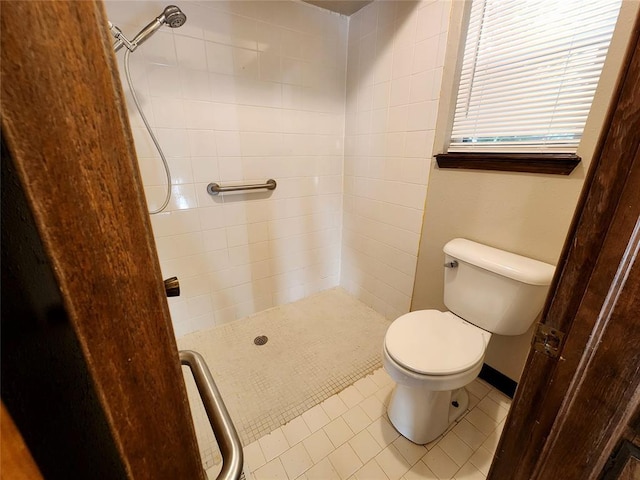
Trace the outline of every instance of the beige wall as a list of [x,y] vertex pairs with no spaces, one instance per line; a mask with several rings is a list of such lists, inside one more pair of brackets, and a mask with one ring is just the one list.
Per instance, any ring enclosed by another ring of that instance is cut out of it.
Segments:
[[[561,176],[482,171],[439,169],[432,160],[411,310],[434,308],[445,309],[443,302],[443,245],[454,237],[463,237],[550,263],[556,264],[573,214],[617,78],[619,69],[639,5],[639,1],[625,1],[623,5],[610,50],[578,153],[584,159],[569,177]],[[529,348],[533,327],[528,333],[517,337],[492,336],[484,362],[515,380],[519,380]],[[452,84],[463,8],[452,12],[449,42],[444,74],[443,85]],[[442,92],[434,153],[442,152],[448,120],[451,114],[451,92]]]

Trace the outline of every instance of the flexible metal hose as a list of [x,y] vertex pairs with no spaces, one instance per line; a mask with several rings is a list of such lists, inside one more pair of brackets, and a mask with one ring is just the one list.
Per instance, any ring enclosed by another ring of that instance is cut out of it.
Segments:
[[149,212],[151,215],[159,213],[163,211],[169,203],[171,196],[171,192],[172,182],[170,170],[165,156],[156,137],[153,132],[141,107],[140,103],[137,97],[130,73],[129,59],[131,51],[127,49],[124,55],[124,66],[125,74],[133,100],[136,106],[154,144],[159,153],[165,169],[167,181],[167,190],[165,199],[161,206],[157,209]]

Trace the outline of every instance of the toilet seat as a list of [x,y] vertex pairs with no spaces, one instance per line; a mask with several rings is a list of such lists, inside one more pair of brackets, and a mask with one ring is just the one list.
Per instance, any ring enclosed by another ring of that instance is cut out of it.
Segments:
[[442,312],[435,310],[421,310],[408,313],[395,320],[388,329],[385,338],[386,351],[393,360],[403,367],[418,374],[437,376],[452,375],[471,369],[483,360],[490,334],[450,312]]

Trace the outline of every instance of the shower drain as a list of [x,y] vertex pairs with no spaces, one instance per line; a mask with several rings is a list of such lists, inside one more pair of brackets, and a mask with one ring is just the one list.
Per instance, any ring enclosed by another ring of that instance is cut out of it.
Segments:
[[268,341],[268,337],[263,335],[259,335],[261,336],[257,336],[254,340],[254,344],[259,346],[262,345],[266,344]]

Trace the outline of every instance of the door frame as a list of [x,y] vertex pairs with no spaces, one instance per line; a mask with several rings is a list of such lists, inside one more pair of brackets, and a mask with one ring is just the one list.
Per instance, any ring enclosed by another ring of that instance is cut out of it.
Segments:
[[[68,321],[77,339],[91,382],[128,479],[176,478],[205,479],[197,444],[138,165],[104,8],[100,0],[60,2],[4,2],[0,11],[1,30],[0,99],[3,140],[15,169],[46,256],[52,268]],[[18,417],[11,412],[26,441],[42,431],[25,431]],[[39,402],[59,402],[54,394]],[[18,398],[12,403],[17,412],[22,405]]]
[[[639,352],[640,296],[637,292],[640,266],[635,257],[640,239],[638,220],[640,213],[640,45],[640,13],[636,20],[618,82],[590,169],[569,231],[540,322],[550,334],[544,347],[544,334],[539,339],[540,346],[531,350],[502,434],[488,478],[522,480],[555,478],[572,479],[597,478],[638,407],[640,376],[636,362],[640,363]],[[555,341],[560,342],[556,357],[549,354]],[[625,333],[614,336],[615,331]]]

